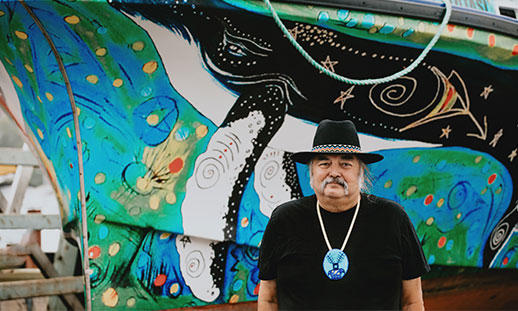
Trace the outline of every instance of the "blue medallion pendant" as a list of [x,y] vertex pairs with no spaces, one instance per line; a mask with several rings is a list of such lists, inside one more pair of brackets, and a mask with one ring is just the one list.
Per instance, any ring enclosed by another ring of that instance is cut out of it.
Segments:
[[323,268],[326,275],[329,279],[334,280],[339,280],[343,278],[348,271],[349,261],[346,254],[342,251],[338,249],[330,249],[326,254],[323,261]]

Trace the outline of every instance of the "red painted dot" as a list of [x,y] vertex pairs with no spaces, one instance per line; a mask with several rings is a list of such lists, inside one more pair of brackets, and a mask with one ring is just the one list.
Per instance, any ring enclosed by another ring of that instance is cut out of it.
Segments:
[[97,246],[93,246],[89,248],[88,255],[90,259],[95,259],[99,257],[101,252],[101,249]]
[[448,23],[447,28],[449,32],[453,32],[454,31],[455,25],[451,24],[449,24]]
[[442,236],[444,237],[441,237],[438,241],[437,246],[440,248],[444,247],[446,243],[446,239],[447,241],[446,237]]
[[496,179],[497,178],[497,174],[495,173],[493,174],[490,176],[489,176],[488,180],[488,184],[492,184]]
[[160,286],[164,285],[167,278],[167,276],[163,274],[159,274],[155,279],[153,284],[158,287],[159,286]]
[[433,194],[429,194],[429,196],[428,194],[424,201],[424,203],[426,206],[432,203],[432,202],[434,198]]
[[473,38],[474,33],[474,29],[472,28],[467,28],[466,30],[468,38],[471,39]]
[[71,163],[69,163],[69,166],[72,170],[73,168],[73,164]]
[[227,152],[227,149],[224,149],[224,152]]
[[496,43],[496,38],[494,34],[490,34],[488,37],[488,44],[490,47],[494,47]]
[[253,292],[254,295],[258,295],[259,293],[260,283],[258,283],[255,288]]
[[229,142],[229,145],[232,145],[233,143],[234,142]]
[[518,55],[518,44],[516,44],[513,46],[512,53],[511,51],[512,56],[514,56]]
[[182,170],[184,163],[182,159],[180,158],[175,158],[169,165],[168,167],[170,172],[173,173],[177,173]]

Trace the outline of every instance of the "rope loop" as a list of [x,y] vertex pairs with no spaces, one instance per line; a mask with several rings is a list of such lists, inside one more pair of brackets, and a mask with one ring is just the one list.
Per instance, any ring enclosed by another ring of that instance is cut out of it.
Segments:
[[270,2],[270,0],[263,0],[270,11],[274,20],[281,30],[292,44],[307,61],[316,68],[332,78],[344,83],[356,85],[369,85],[385,83],[395,80],[403,76],[408,74],[418,66],[437,42],[448,23],[452,12],[452,6],[450,0],[443,0],[446,10],[442,21],[438,30],[418,57],[407,67],[398,72],[383,78],[365,79],[353,79],[342,76],[331,71],[326,68],[313,59],[291,35],[286,27],[280,19],[277,13]]

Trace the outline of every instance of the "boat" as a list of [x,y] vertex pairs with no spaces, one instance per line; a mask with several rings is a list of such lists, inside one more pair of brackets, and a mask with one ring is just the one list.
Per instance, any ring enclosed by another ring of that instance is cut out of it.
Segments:
[[[258,249],[269,215],[280,203],[311,194],[307,167],[293,162],[289,154],[309,148],[317,123],[323,119],[352,120],[359,131],[363,151],[381,153],[386,160],[369,166],[372,179],[371,192],[402,204],[413,223],[433,271],[422,279],[427,307],[466,309],[516,306],[517,285],[507,277],[518,270],[518,194],[512,185],[518,183],[518,157],[516,103],[518,96],[518,26],[516,1],[497,1],[309,0],[255,1],[231,0],[55,1],[18,1],[0,2],[0,105],[23,133],[54,188],[59,203],[63,228],[81,250],[85,280],[85,305],[92,310],[156,310],[195,307],[230,309],[237,302],[244,308],[253,308],[258,295]],[[480,297],[480,290],[493,286],[495,291]]]

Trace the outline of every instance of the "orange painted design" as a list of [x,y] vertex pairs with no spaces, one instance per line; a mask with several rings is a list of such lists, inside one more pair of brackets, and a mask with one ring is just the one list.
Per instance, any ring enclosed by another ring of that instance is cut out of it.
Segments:
[[167,280],[167,276],[163,274],[159,274],[155,279],[153,284],[158,287],[164,285],[166,280]]
[[474,35],[474,29],[472,28],[468,28],[466,29],[467,37],[470,39],[472,39]]
[[453,32],[455,28],[455,25],[451,24],[449,24],[447,25],[447,29],[449,32]]
[[90,259],[95,259],[99,257],[101,252],[101,249],[97,246],[91,246],[88,251],[88,255]]
[[432,203],[432,202],[434,198],[433,194],[429,194],[429,196],[428,194],[424,201],[424,204],[427,206]]
[[515,56],[518,55],[518,44],[515,44],[513,47],[513,49],[511,53],[514,57]]
[[446,239],[447,241],[446,237],[442,236],[438,241],[437,246],[440,248],[444,247],[446,243]]
[[488,43],[489,47],[494,47],[496,43],[496,38],[494,34],[490,34],[488,37]]
[[183,169],[184,163],[182,159],[180,158],[175,158],[169,165],[168,167],[170,172],[174,174],[175,173],[177,173]]
[[253,292],[254,295],[258,295],[260,286],[260,283],[258,283],[255,288]]
[[488,179],[488,184],[492,184],[496,179],[497,178],[497,174],[495,173],[491,175]]

